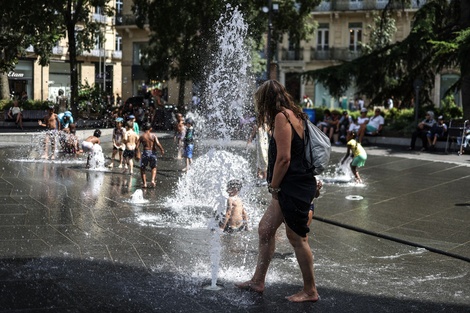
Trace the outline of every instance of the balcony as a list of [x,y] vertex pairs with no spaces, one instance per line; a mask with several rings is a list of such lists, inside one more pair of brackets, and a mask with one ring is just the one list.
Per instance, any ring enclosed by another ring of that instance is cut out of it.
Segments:
[[[322,1],[314,10],[314,12],[346,11],[374,10],[383,10],[388,3],[388,1],[384,0],[365,0],[361,1],[339,0],[331,0],[329,1]],[[391,7],[394,9],[418,9],[423,6],[426,2],[426,0],[412,0],[411,4],[403,6],[401,3],[397,2]]]
[[[136,25],[136,16],[133,14],[126,14],[124,15],[117,15],[115,18],[115,25],[117,26],[132,25]],[[148,20],[146,20],[145,24],[148,24]]]
[[284,61],[303,61],[304,59],[304,50],[305,49],[301,48],[294,50],[290,50],[283,48],[282,47],[281,56],[281,60]]
[[107,23],[107,16],[106,16],[99,14],[95,14],[97,13],[93,14],[93,20],[98,23],[105,24]]
[[122,59],[122,51],[113,51],[112,54],[112,58],[115,59]]
[[83,51],[82,55],[85,56],[102,57],[106,56],[105,55],[105,51],[102,49],[93,49],[89,51]]
[[55,46],[54,48],[53,46],[52,53],[55,55],[63,55],[65,50],[65,48],[61,46]]
[[312,48],[310,52],[310,60],[333,60],[346,61],[350,61],[362,55],[362,51],[352,51],[347,48],[335,48],[333,47],[328,50],[319,50]]

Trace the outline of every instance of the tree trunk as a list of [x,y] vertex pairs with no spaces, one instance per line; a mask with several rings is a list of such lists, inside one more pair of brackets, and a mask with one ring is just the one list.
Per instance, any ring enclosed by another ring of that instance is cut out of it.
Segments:
[[5,72],[0,74],[0,99],[5,100],[11,99],[10,98],[10,91],[9,87],[8,74]]
[[186,80],[184,76],[181,76],[179,80],[179,84],[178,101],[178,111],[181,112],[185,112],[185,102],[184,104],[185,98],[185,88]]

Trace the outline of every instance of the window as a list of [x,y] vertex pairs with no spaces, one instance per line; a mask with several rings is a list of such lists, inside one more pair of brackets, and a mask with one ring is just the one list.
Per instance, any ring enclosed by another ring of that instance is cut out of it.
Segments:
[[319,26],[317,34],[317,50],[320,51],[324,51],[329,50],[329,25],[327,24],[319,24]]
[[143,56],[143,51],[148,45],[147,41],[142,43],[134,43],[133,46],[133,64],[135,65],[139,65],[141,64],[141,60],[144,55]]
[[349,26],[349,38],[350,36],[349,43],[349,50],[352,51],[360,51],[360,43],[362,40],[362,23],[350,23]]
[[116,36],[115,41],[115,51],[122,51],[122,37],[120,36]]
[[102,8],[100,6],[96,6],[95,9],[95,13],[99,15],[102,15]]

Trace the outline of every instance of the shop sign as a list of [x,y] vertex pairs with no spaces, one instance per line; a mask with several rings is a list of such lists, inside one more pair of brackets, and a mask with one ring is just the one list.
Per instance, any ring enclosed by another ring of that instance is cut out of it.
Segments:
[[24,77],[24,73],[20,73],[12,71],[11,70],[8,74],[8,77],[11,78],[22,78]]

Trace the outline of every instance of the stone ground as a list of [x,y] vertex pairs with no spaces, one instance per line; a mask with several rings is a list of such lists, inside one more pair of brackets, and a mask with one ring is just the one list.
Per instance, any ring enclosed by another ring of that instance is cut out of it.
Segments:
[[[319,312],[470,312],[470,195],[468,191],[470,172],[470,156],[408,153],[402,147],[366,146],[369,156],[366,166],[360,170],[366,186],[335,181],[334,176],[325,176],[325,188],[316,203],[316,215],[309,240],[315,256],[316,281],[321,298],[317,303],[292,304],[283,298],[301,289],[301,278],[293,252],[280,228],[277,240],[277,250],[268,276],[266,290],[263,295],[237,290],[233,285],[250,277],[256,261],[257,239],[256,226],[269,198],[265,188],[252,185],[245,186],[252,228],[249,232],[221,237],[222,248],[218,283],[224,287],[219,291],[209,291],[202,288],[210,282],[210,232],[204,222],[211,210],[187,206],[182,212],[169,207],[166,201],[184,175],[182,161],[175,160],[174,145],[169,133],[159,133],[167,153],[160,161],[157,188],[144,190],[143,196],[150,202],[143,205],[129,203],[130,196],[140,187],[140,176],[123,174],[119,169],[101,172],[85,170],[83,156],[77,160],[42,161],[37,159],[30,138],[17,138],[10,134],[1,135],[0,164],[0,312]],[[254,149],[246,149],[244,142],[234,142],[231,149],[255,164]],[[344,147],[334,147],[331,162],[333,172],[345,151]],[[103,133],[103,149],[110,156],[109,129]],[[207,147],[198,142],[194,161],[206,153]]]

